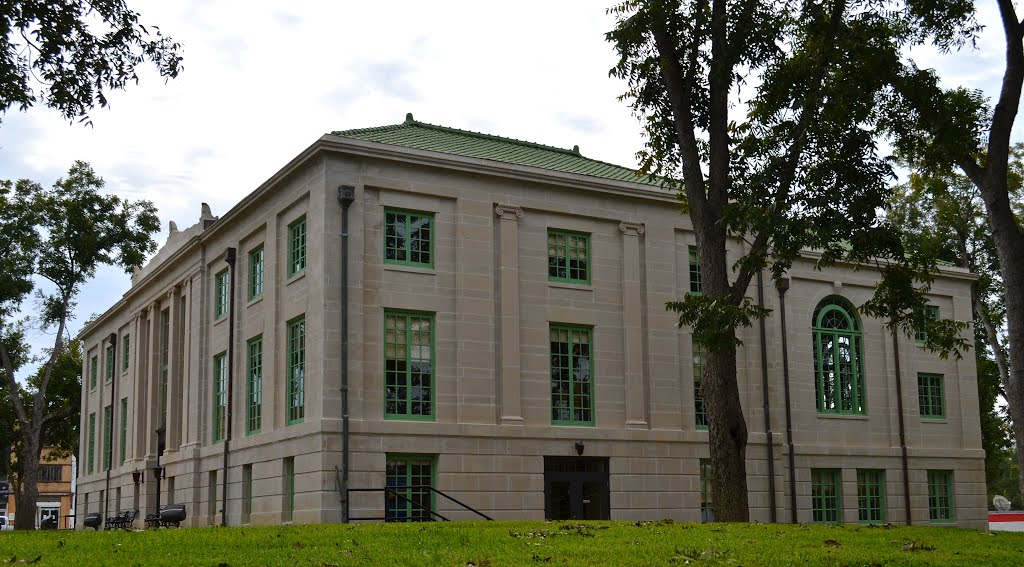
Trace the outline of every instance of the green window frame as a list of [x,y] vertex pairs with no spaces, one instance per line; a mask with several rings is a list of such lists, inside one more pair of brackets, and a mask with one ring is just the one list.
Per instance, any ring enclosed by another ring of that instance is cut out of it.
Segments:
[[119,451],[119,464],[123,465],[126,461],[126,455],[127,433],[128,429],[127,425],[128,399],[126,397],[121,399],[120,412],[120,428]]
[[214,317],[216,321],[226,316],[228,309],[228,289],[229,285],[228,274],[228,270],[226,269],[215,274],[214,292]]
[[548,281],[575,284],[591,284],[591,234],[563,230],[549,229],[547,233]]
[[294,457],[287,457],[283,459],[283,489],[284,501],[283,506],[284,522],[290,522],[294,519],[295,501],[295,462]]
[[107,383],[111,382],[114,376],[115,354],[115,347],[112,345],[108,345],[106,349],[105,379]]
[[862,358],[862,339],[859,323],[852,305],[844,297],[830,296],[822,300],[815,309],[813,317],[813,352],[814,356],[816,405],[818,413],[849,414],[867,414]]
[[288,346],[287,351],[288,373],[287,411],[286,416],[288,426],[304,421],[304,381],[305,359],[305,324],[304,315],[289,322],[287,336]]
[[226,434],[226,423],[227,393],[226,389],[228,368],[227,367],[227,357],[226,352],[214,356],[213,361],[213,377],[212,390],[213,405],[212,428],[212,437],[214,443],[222,442],[225,438]]
[[122,372],[126,372],[129,370],[130,358],[130,335],[126,334],[122,340]]
[[307,264],[307,226],[306,217],[302,216],[288,226],[288,278],[303,272],[306,268]]
[[249,340],[247,344],[247,399],[246,430],[247,434],[257,433],[261,430],[262,422],[262,390],[263,368],[263,348],[262,335]]
[[265,276],[264,247],[262,244],[249,252],[248,257],[249,261],[248,280],[248,300],[252,301],[257,298],[262,296],[263,292]]
[[705,353],[704,349],[700,344],[693,340],[691,335],[693,358],[692,362],[695,424],[696,429],[700,430],[704,430],[708,429],[708,417],[706,405],[700,391],[703,375]]
[[113,408],[111,403],[104,407],[103,442],[103,470],[109,470],[111,466],[112,451],[111,449],[113,422]]
[[929,470],[927,474],[928,480],[928,495],[929,517],[930,522],[939,523],[955,522],[953,470]]
[[945,418],[944,409],[944,378],[942,374],[922,373],[918,373],[918,382],[919,412],[922,419],[941,419]]
[[857,478],[858,522],[866,524],[886,523],[885,470],[857,469]]
[[817,523],[841,523],[842,519],[841,514],[842,509],[841,494],[841,471],[837,469],[811,469],[812,522]]
[[387,310],[384,314],[384,381],[385,385],[384,408],[385,418],[417,420],[435,420],[435,381],[434,314]]
[[94,390],[97,384],[98,366],[98,355],[93,355],[90,360],[90,390]]
[[434,267],[434,233],[433,229],[434,219],[434,213],[409,211],[389,208],[385,209],[384,260],[386,264],[404,265],[416,267],[429,268]]
[[159,425],[166,426],[167,419],[169,359],[169,338],[170,324],[169,309],[164,309],[160,315],[161,328],[160,337],[160,368],[159,391]]
[[700,496],[701,499],[700,504],[701,522],[704,523],[714,522],[714,512],[712,486],[712,480],[713,476],[712,469],[712,465],[710,459],[699,459]]
[[551,417],[553,425],[593,426],[595,422],[594,417],[594,388],[592,327],[557,324],[551,324],[549,330],[550,348],[551,402]]
[[689,293],[693,295],[702,295],[702,285],[700,269],[698,248],[692,245],[688,247],[689,288]]
[[387,454],[386,461],[385,522],[410,522],[431,521],[436,507],[434,492],[429,488],[435,486],[435,457],[431,455],[401,455]]
[[88,474],[92,474],[95,469],[95,436],[96,416],[95,411],[89,414],[88,433]]
[[[939,310],[938,306],[928,305],[924,309],[924,316],[927,325],[939,320]],[[928,337],[927,329],[915,329],[915,342],[920,345],[927,343]]]

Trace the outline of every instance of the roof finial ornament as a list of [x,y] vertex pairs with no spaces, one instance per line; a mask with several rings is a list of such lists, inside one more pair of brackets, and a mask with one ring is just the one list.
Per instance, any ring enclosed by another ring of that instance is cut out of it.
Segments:
[[405,123],[408,124],[414,123],[415,121],[411,112],[410,112],[406,114]]
[[580,155],[580,152],[579,145],[574,145],[572,149],[572,152],[575,154]]

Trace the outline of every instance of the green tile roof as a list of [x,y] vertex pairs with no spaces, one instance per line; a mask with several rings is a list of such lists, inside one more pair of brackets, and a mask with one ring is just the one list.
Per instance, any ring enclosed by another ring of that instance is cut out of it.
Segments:
[[584,157],[579,152],[578,146],[570,150],[519,140],[441,126],[416,121],[410,112],[403,123],[393,125],[331,132],[337,136],[450,154],[466,157],[490,160],[606,179],[640,183],[660,187],[660,181],[650,177],[641,177],[632,169]]

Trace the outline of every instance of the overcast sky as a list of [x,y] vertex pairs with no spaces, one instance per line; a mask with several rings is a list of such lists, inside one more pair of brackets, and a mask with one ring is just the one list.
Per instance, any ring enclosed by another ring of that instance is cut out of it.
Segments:
[[[159,211],[163,232],[155,237],[162,245],[170,219],[183,229],[198,220],[201,202],[210,203],[214,216],[222,214],[325,132],[398,123],[411,111],[417,120],[569,148],[578,144],[584,156],[635,167],[634,153],[642,147],[641,129],[625,104],[615,100],[625,86],[607,75],[616,58],[604,35],[614,24],[604,9],[612,0],[522,0],[506,3],[471,1],[313,2],[128,0],[145,25],[155,24],[183,45],[183,74],[166,84],[147,69],[139,85],[110,95],[110,107],[91,112],[93,128],[68,123],[44,107],[4,114],[0,128],[0,179],[31,178],[49,187],[77,159],[88,161],[107,182],[107,189],[124,197],[152,199]],[[989,24],[976,52],[941,57],[929,51],[913,54],[919,65],[938,68],[948,85],[963,84],[996,95],[1003,66],[1002,41],[993,1],[983,0],[982,23]],[[128,275],[107,268],[81,294],[73,331],[91,314],[106,311],[130,286]]]

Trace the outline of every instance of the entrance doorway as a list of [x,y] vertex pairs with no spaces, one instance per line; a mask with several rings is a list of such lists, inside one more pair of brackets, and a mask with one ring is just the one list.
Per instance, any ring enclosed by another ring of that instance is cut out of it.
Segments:
[[40,506],[38,509],[37,528],[42,529],[57,529],[59,522],[59,507],[44,507]]
[[610,520],[610,498],[608,464],[608,457],[545,457],[544,481],[545,485],[545,518],[552,520]]

